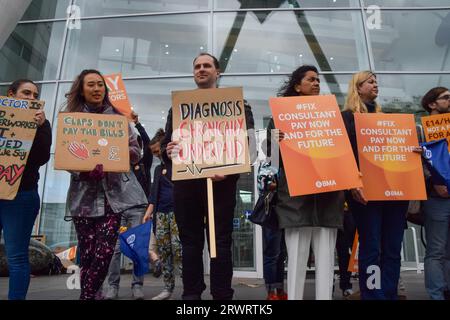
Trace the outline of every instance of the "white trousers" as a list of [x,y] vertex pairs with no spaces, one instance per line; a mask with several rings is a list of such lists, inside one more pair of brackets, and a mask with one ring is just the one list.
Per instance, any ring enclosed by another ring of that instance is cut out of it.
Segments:
[[302,227],[298,228],[285,228],[285,237],[288,255],[287,287],[289,300],[302,300],[303,298],[307,264],[310,250],[311,239],[315,260],[315,288],[317,300],[331,300],[334,274],[334,253],[337,234],[337,228],[309,227]]

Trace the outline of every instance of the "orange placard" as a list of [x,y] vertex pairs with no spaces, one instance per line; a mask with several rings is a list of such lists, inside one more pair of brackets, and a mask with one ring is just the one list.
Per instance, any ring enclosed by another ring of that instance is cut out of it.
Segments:
[[[350,272],[358,272],[358,263],[359,243],[359,236],[357,231],[356,230],[352,248],[351,255],[349,261],[348,269],[346,269]],[[352,213],[348,213],[346,214],[350,214]]]
[[73,260],[76,258],[77,246],[73,246],[61,252],[56,254],[56,256],[62,260]]
[[128,97],[121,73],[115,73],[117,74],[103,75],[109,92],[108,96],[114,107],[117,110],[131,120],[131,115],[132,109]]
[[443,114],[439,114],[423,117],[421,119],[423,129],[426,141],[428,142],[443,139],[441,138],[446,138],[449,144],[449,153],[450,151],[450,113]]
[[413,114],[384,114],[380,113],[370,114],[355,113],[355,124],[360,168],[364,187],[363,192],[367,200],[426,200],[426,193],[420,153],[413,152],[414,148],[418,146],[418,140]]
[[320,193],[348,189],[362,186],[356,163],[336,99],[334,95],[318,96],[287,97],[271,98],[269,101],[275,125],[275,127],[285,133],[285,138],[280,144],[284,167],[286,171],[289,193],[293,196]]

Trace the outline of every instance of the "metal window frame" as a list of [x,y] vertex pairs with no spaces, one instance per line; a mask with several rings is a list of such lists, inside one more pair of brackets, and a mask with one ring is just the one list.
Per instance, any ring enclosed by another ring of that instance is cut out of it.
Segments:
[[[214,43],[215,37],[214,33],[215,21],[215,13],[252,12],[264,12],[268,11],[281,12],[304,11],[308,12],[333,11],[356,11],[360,12],[363,23],[363,32],[370,69],[375,71],[378,75],[450,75],[450,71],[391,71],[389,70],[381,71],[376,70],[369,35],[365,21],[365,11],[370,7],[365,5],[363,0],[359,0],[359,6],[345,7],[320,7],[298,8],[264,8],[242,9],[215,9],[215,0],[209,0],[208,5],[209,9],[181,11],[159,12],[147,12],[131,14],[102,15],[92,16],[83,16],[79,19],[83,21],[127,18],[140,17],[149,17],[183,15],[190,14],[209,14],[208,21],[207,51],[214,53],[216,49]],[[57,100],[60,89],[60,84],[71,83],[73,80],[61,79],[62,70],[69,34],[67,26],[70,20],[67,16],[66,18],[26,20],[18,22],[19,25],[42,23],[66,22],[57,68],[56,79],[52,80],[48,80],[34,81],[39,84],[55,84],[53,95],[54,103],[52,107],[51,119],[53,124],[57,110]],[[262,245],[261,232],[260,228],[255,228],[255,249],[256,251],[255,272],[242,271],[236,270],[234,276],[258,277],[262,277],[262,266],[260,262],[262,254]],[[381,11],[423,11],[450,10],[450,6],[410,7],[392,7],[380,6]],[[174,74],[170,75],[164,75],[124,77],[124,80],[148,80],[169,79],[192,78],[191,74]],[[248,76],[285,76],[290,73],[280,72],[269,73],[265,72],[243,72],[241,73],[223,73],[221,77]],[[350,70],[348,71],[324,71],[320,74],[351,75],[360,70]],[[46,164],[42,186],[41,208],[42,207],[44,198],[47,174],[49,170],[49,164]],[[41,223],[41,213],[38,214],[36,229],[39,231]],[[0,85],[8,85],[12,82],[0,82]],[[69,5],[75,5],[75,0],[70,0]]]

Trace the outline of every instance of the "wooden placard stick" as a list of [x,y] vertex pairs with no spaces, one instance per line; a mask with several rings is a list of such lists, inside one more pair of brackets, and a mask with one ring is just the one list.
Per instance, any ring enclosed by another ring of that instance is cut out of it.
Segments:
[[208,208],[208,216],[209,226],[210,248],[210,257],[212,258],[216,258],[216,251],[215,230],[214,213],[213,182],[211,178],[207,178],[207,186]]

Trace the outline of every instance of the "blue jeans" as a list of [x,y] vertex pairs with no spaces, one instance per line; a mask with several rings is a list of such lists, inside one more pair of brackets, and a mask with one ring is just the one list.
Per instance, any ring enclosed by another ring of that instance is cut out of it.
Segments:
[[284,264],[287,254],[286,246],[284,238],[284,230],[277,229],[276,230],[265,227],[262,228],[263,234],[263,274],[267,290],[269,291],[275,289],[284,289]]
[[[359,283],[362,300],[396,300],[398,297],[397,290],[401,264],[401,252],[404,229],[406,225],[406,213],[408,206],[408,201],[370,201],[367,205],[363,205],[353,200],[349,201],[350,209],[353,214],[359,235]],[[373,271],[378,266],[380,273],[378,275]],[[379,287],[375,281],[378,276],[380,279]]]
[[431,299],[436,300],[443,300],[444,296],[443,292],[450,289],[450,234],[449,230],[450,216],[450,199],[436,198],[430,198],[424,204],[425,216],[426,250],[424,265],[425,269],[425,287]]
[[37,191],[23,191],[19,192],[14,200],[0,200],[0,233],[3,229],[9,272],[9,288],[8,299],[13,300],[25,300],[30,280],[30,268],[28,251],[33,225],[40,208],[40,199]]

